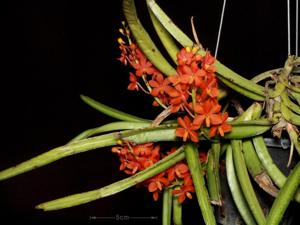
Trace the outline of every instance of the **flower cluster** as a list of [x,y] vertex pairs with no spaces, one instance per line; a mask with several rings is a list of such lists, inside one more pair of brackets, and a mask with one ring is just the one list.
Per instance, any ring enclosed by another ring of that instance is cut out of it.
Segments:
[[159,161],[161,157],[160,156],[160,147],[159,145],[155,146],[154,145],[153,143],[149,143],[137,145],[134,145],[130,143],[126,143],[125,145],[121,146],[114,147],[112,148],[112,152],[116,153],[119,155],[120,163],[121,161],[120,170],[121,170],[130,175],[132,175],[139,171],[143,170],[148,167]]
[[[127,38],[127,43],[121,38],[118,39],[119,47],[121,51],[121,56],[117,59],[125,65],[129,65],[133,68],[133,72],[130,72],[128,89],[137,91],[141,90],[154,97],[153,106],[161,106],[173,113],[179,113],[184,115],[177,118],[178,126],[175,132],[177,137],[181,137],[184,142],[191,140],[193,142],[199,142],[199,130],[205,128],[209,128],[209,136],[213,137],[218,134],[222,136],[231,130],[231,126],[226,122],[228,117],[227,112],[221,112],[221,106],[218,101],[218,85],[216,77],[215,58],[207,51],[203,56],[198,53],[199,48],[195,47],[186,47],[180,50],[177,54],[177,64],[176,73],[170,76],[166,76],[156,69],[139,48],[131,39],[129,29],[125,27],[119,31]],[[182,161],[165,171],[155,176],[144,182],[148,189],[153,195],[154,200],[157,200],[161,191],[165,188],[173,188],[173,194],[177,196],[180,203],[184,201],[186,197],[192,198],[191,194],[195,191],[190,173],[187,164]],[[165,156],[160,151],[160,146],[149,143],[137,145],[130,143],[123,143],[122,146],[112,148],[112,151],[118,154],[121,162],[120,169],[130,175],[134,174],[139,171],[143,170],[157,162]],[[200,160],[206,163],[206,157],[201,156]]]
[[[191,199],[192,195],[195,191],[193,183],[189,169],[185,161],[181,161],[176,164],[167,170],[143,182],[143,185],[147,187],[149,192],[153,194],[153,198],[156,202],[159,198],[159,194],[166,188],[173,188],[172,194],[177,196],[179,203],[182,203],[187,197]],[[117,153],[121,162],[120,169],[121,170],[130,175],[132,175],[147,168],[160,160],[166,156],[160,152],[160,146],[150,143],[135,145],[131,143],[127,142],[121,146],[113,147],[111,152]],[[207,159],[206,152],[200,152],[199,157],[201,162],[206,163]],[[167,155],[171,154],[177,149],[173,149],[165,155]]]
[[[194,142],[199,142],[198,130],[204,127],[210,128],[209,135],[211,138],[218,134],[224,137],[224,133],[231,131],[231,126],[226,122],[228,117],[227,112],[221,113],[221,106],[218,102],[218,84],[215,74],[216,70],[215,65],[215,58],[208,52],[203,56],[197,54],[198,48],[191,48],[187,47],[180,50],[177,55],[177,73],[171,76],[166,77],[156,69],[137,46],[133,44],[128,34],[126,34],[130,43],[128,46],[120,37],[119,42],[122,56],[118,59],[127,66],[128,62],[134,69],[135,73],[130,72],[128,90],[137,90],[141,89],[155,97],[154,106],[162,105],[166,107],[170,107],[170,112],[175,113],[179,111],[186,112],[186,116],[178,118],[178,123],[180,127],[176,129],[176,135],[183,138],[183,142],[189,139]],[[147,92],[140,82],[143,81],[148,89]]]

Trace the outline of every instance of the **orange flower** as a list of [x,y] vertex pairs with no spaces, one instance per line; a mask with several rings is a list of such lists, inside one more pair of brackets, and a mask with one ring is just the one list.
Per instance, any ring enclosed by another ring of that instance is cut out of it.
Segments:
[[184,110],[184,106],[187,105],[187,100],[189,96],[186,90],[183,89],[182,86],[178,85],[174,87],[176,88],[170,88],[166,90],[166,91],[170,98],[169,100],[171,107],[171,112],[173,113],[177,112],[181,109],[182,110]]
[[153,148],[153,143],[146,143],[144,144],[139,144],[132,147],[133,151],[133,153],[137,156],[146,156],[151,155],[151,152]]
[[225,133],[230,132],[232,128],[232,126],[226,122],[228,117],[228,113],[226,112],[222,113],[219,113],[219,117],[221,118],[221,122],[219,123],[212,123],[213,126],[210,129],[209,136],[212,137],[217,136],[215,135],[220,134],[223,138],[224,134]]
[[184,48],[180,50],[177,54],[177,59],[178,65],[183,65],[187,64],[187,65],[191,64],[191,63],[194,59],[195,55],[191,50],[187,48]]
[[188,186],[193,186],[193,181],[190,173],[187,173],[183,178],[184,181],[183,185]]
[[153,86],[152,92],[151,90],[151,95],[156,97],[157,96],[160,94],[164,94],[168,88],[172,88],[169,86],[170,82],[167,78],[165,80],[162,74],[156,74],[158,75],[154,76],[154,79],[150,80],[149,83],[152,88]]
[[[120,170],[124,170],[125,173],[131,175],[136,173],[140,168],[140,164],[134,160],[134,157],[133,159],[132,155],[128,155],[128,156],[126,157],[121,157],[120,160],[121,161]],[[127,157],[129,156],[130,156],[132,157]]]
[[206,81],[201,83],[200,87],[202,90],[201,94],[197,96],[198,100],[197,98],[198,101],[203,101],[209,97],[210,98],[217,98],[218,94],[218,90],[217,79],[216,80],[215,76],[211,75],[206,77]]
[[139,157],[137,160],[140,164],[142,167],[142,169],[148,168],[148,167],[152,166],[152,165],[160,160],[161,156],[159,153],[160,149],[160,147],[159,145],[157,146],[153,149],[151,149],[151,153],[149,155],[145,155],[145,157]]
[[120,167],[120,171],[121,170],[128,174],[134,174],[138,171],[142,170],[150,166],[159,161],[161,157],[160,152],[160,147],[161,146],[157,145],[155,147],[153,143],[148,143],[144,144],[134,145],[128,142],[126,146],[112,147],[112,152],[116,153],[119,155],[119,159],[121,163]]
[[202,68],[208,72],[210,73],[214,73],[216,72],[216,68],[215,68],[214,64],[216,60],[215,59],[210,53],[211,52],[206,52],[206,54],[202,59]]
[[147,60],[147,59],[144,54],[143,54],[139,48],[136,49],[136,54],[138,61],[139,62],[133,62],[132,65],[136,71],[136,75],[140,77],[143,75],[147,74],[150,75],[154,74],[155,70],[151,62]]
[[188,83],[187,81],[184,81],[182,75],[181,77],[181,72],[179,71],[177,72],[179,73],[168,77],[168,80],[172,83],[174,87],[179,84]]
[[129,150],[127,146],[115,146],[117,147],[113,147],[112,150],[113,153],[116,153],[122,156],[126,156],[124,155],[128,154]]
[[186,199],[187,196],[190,199],[192,199],[192,194],[190,194],[195,192],[194,186],[190,185],[183,185],[180,189],[176,189],[172,191],[172,194],[177,196],[178,198],[178,202],[181,203]]
[[180,116],[177,120],[178,122],[178,123],[181,127],[176,128],[176,136],[178,137],[182,137],[183,139],[183,141],[187,141],[188,137],[189,138],[194,142],[198,142],[199,140],[198,133],[195,131],[198,130],[199,126],[195,126],[191,121],[188,116],[184,116],[183,120]]
[[206,72],[202,69],[199,68],[197,63],[196,62],[192,62],[191,65],[187,66],[188,65],[184,65],[178,68],[178,71],[181,78],[181,83],[192,85],[194,85],[197,87],[199,87],[203,81],[203,79],[206,74]]
[[205,123],[206,127],[210,127],[211,123],[214,124],[218,124],[222,122],[222,119],[219,113],[221,109],[221,105],[220,105],[216,102],[213,101],[209,99],[202,104],[198,103],[194,108],[194,113],[195,111],[198,115],[195,118],[193,123],[201,127],[204,121],[205,121]]
[[174,180],[176,176],[178,178],[183,178],[189,171],[189,170],[188,166],[184,163],[177,163],[176,165],[172,167],[167,170],[168,179],[170,182]]
[[[167,105],[168,105],[169,100],[168,96],[159,94],[157,97],[158,97],[162,104]],[[152,104],[152,105],[156,107],[161,105],[155,100],[154,100]]]
[[118,38],[119,48],[121,51],[121,56],[118,58],[117,59],[122,63],[125,65],[127,65],[127,47],[129,47],[125,45],[125,43],[122,38]]
[[138,90],[139,87],[138,84],[136,76],[132,73],[130,71],[130,74],[129,79],[130,83],[127,88],[129,90]]
[[199,151],[199,158],[201,163],[207,163],[208,157],[208,156],[207,152],[205,152],[201,151],[200,153]]
[[165,173],[163,172],[148,180],[147,182],[149,182],[148,187],[148,191],[152,193],[153,193],[153,197],[156,202],[158,199],[158,195],[159,191],[162,191],[164,187],[168,186],[169,184],[169,183],[168,179],[164,177]]

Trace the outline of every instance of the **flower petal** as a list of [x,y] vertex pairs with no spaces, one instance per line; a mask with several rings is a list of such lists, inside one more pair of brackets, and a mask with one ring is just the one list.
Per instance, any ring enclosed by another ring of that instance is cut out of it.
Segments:
[[158,188],[156,184],[156,182],[151,182],[148,186],[148,191],[151,192],[155,192]]

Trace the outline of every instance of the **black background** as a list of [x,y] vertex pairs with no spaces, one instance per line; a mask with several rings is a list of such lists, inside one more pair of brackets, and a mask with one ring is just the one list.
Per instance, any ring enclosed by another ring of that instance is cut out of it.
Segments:
[[[128,79],[128,68],[124,67],[116,59],[119,55],[116,39],[120,36],[118,30],[123,19],[120,0],[112,1],[45,1],[28,1],[11,6],[3,26],[3,34],[5,41],[1,44],[9,50],[2,53],[5,59],[3,67],[1,97],[2,125],[0,169],[4,169],[65,143],[81,131],[113,121],[113,119],[104,116],[87,106],[80,100],[79,95],[84,94],[118,109],[146,118],[154,118],[158,111],[151,106],[152,99],[142,93],[130,92],[126,90]],[[113,196],[69,209],[51,212],[44,212],[34,209],[36,204],[71,194],[96,189],[125,177],[118,169],[118,158],[111,153],[108,147],[63,159],[51,164],[0,183],[0,208],[1,220],[7,219],[6,225],[21,221],[26,224],[55,224],[59,223],[98,224],[140,224],[142,221],[115,221],[103,219],[90,220],[91,216],[103,217],[120,215],[131,216],[156,216],[157,220],[143,220],[142,224],[159,224],[161,217],[161,202],[153,202],[151,196],[146,189],[132,188]],[[283,66],[287,53],[287,45],[286,10],[285,1],[260,0],[255,1],[228,1],[225,16],[218,56],[219,60],[230,68],[243,75],[249,77],[264,71]],[[161,5],[173,20],[191,37],[190,16],[195,16],[195,24],[200,40],[205,47],[214,52],[216,41],[222,1],[213,0],[209,1],[169,1],[163,0]],[[186,203],[184,214],[189,225],[200,219],[200,215],[187,211],[198,207],[195,203]],[[143,1],[138,1],[138,10],[145,26],[152,32]]]

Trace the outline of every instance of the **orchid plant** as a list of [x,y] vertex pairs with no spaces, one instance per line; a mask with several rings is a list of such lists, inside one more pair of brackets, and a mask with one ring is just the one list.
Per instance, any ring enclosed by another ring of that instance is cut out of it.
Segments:
[[[282,68],[266,71],[249,80],[241,76],[221,63],[197,41],[193,41],[175,25],[154,0],[146,0],[153,25],[162,43],[173,62],[171,63],[160,52],[138,18],[134,0],[123,0],[123,10],[126,21],[122,22],[118,42],[121,56],[117,59],[124,65],[130,67],[128,90],[142,92],[153,98],[153,107],[160,107],[161,113],[153,120],[149,120],[125,113],[96,101],[86,96],[81,96],[83,101],[104,114],[114,118],[118,121],[85,131],[77,136],[68,143],[0,172],[0,180],[7,179],[42,166],[68,156],[108,146],[112,146],[112,152],[118,156],[120,163],[120,170],[128,174],[128,178],[98,189],[83,193],[76,194],[39,204],[36,208],[48,211],[72,207],[112,195],[134,186],[145,187],[152,195],[155,202],[162,197],[163,207],[163,225],[182,224],[182,202],[196,198],[205,224],[210,225],[216,224],[216,208],[224,206],[221,188],[220,173],[225,174],[232,197],[242,219],[246,225],[279,224],[291,200],[300,203],[300,163],[298,162],[287,178],[280,170],[271,157],[264,141],[264,135],[271,134],[277,138],[281,138],[282,132],[287,132],[291,142],[291,157],[294,149],[300,154],[299,128],[300,124],[300,85],[299,70],[300,58],[290,54]],[[229,116],[228,111],[230,94],[236,92],[253,102],[245,111],[239,103],[234,105],[240,115]],[[267,211],[263,210],[254,190],[253,182],[257,183],[261,189],[274,198],[274,202]],[[225,166],[220,164],[223,158],[226,162]]]

